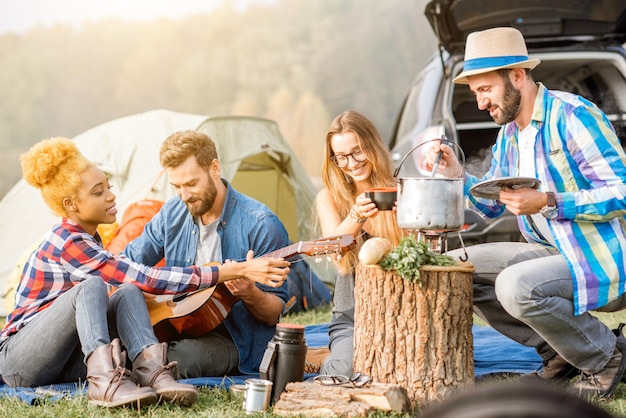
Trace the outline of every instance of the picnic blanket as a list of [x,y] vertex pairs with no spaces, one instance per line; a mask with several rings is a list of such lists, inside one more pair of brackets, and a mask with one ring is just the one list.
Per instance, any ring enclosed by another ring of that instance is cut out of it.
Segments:
[[[534,349],[522,345],[501,334],[489,326],[482,326],[474,325],[472,329],[474,344],[474,363],[475,375],[477,379],[490,375],[502,373],[527,373],[536,370],[543,362]],[[46,398],[53,400],[86,393],[86,383],[67,383],[35,388],[11,388],[5,385],[0,385],[0,396],[7,396],[16,397],[28,404],[34,405]],[[256,375],[229,376],[221,377],[207,377],[178,380],[181,382],[194,384],[199,387],[223,387],[227,388],[232,384],[242,384],[246,379],[260,377]],[[305,326],[305,337],[307,346],[312,348],[328,346],[328,324]],[[315,376],[314,374],[305,375],[305,380]]]

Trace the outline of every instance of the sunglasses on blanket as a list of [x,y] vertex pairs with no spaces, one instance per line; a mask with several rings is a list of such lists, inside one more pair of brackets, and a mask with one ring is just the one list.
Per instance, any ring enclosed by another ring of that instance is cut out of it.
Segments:
[[314,377],[314,382],[319,385],[326,386],[333,386],[356,387],[363,387],[367,385],[371,382],[371,377],[367,375],[357,372],[350,377],[343,375],[319,375]]

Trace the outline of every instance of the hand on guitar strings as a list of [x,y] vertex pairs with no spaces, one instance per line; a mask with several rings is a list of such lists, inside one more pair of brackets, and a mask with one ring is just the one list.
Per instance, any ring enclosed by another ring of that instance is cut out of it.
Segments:
[[[250,249],[247,254],[247,259],[243,262],[239,262],[228,260],[224,263],[224,268],[235,268],[237,272],[238,278],[243,278],[272,287],[278,287],[282,285],[290,271],[290,262],[282,258],[266,257],[254,258],[254,252]],[[236,291],[244,291],[245,284],[239,283],[233,283],[229,288],[234,295],[233,288]],[[228,280],[225,284],[229,285]]]

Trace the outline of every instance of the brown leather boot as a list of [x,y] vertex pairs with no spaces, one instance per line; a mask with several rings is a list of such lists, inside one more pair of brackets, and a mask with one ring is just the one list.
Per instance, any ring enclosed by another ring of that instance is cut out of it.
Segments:
[[183,406],[190,406],[197,400],[198,394],[197,390],[194,385],[178,383],[173,376],[175,373],[176,362],[167,363],[167,343],[159,343],[148,347],[135,359],[133,366],[132,377],[134,381],[142,386],[149,386],[153,388],[159,397],[167,401],[179,404]]
[[570,380],[580,374],[580,371],[574,366],[570,364],[558,354],[556,354],[548,360],[544,361],[542,367],[537,371],[525,374],[519,377],[521,382],[530,384],[537,383],[545,383],[560,386],[566,386],[570,384]]
[[603,369],[595,373],[583,373],[581,379],[573,386],[582,397],[590,397],[611,398],[626,369],[626,353],[622,351],[624,347],[620,345],[616,345],[612,357]]
[[119,339],[114,339],[110,344],[104,345],[95,350],[87,360],[88,398],[90,404],[107,407],[135,406],[139,407],[151,404],[157,401],[157,397],[154,391],[148,387],[138,387],[130,378],[130,371],[125,368],[125,353],[121,352]]
[[326,358],[330,353],[329,347],[322,347],[318,348],[308,348],[306,353],[305,362],[305,374],[315,373],[319,373],[320,370],[323,363]]

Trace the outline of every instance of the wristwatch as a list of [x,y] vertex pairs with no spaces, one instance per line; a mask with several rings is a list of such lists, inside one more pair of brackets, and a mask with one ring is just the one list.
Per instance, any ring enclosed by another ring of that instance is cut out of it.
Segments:
[[357,214],[354,205],[350,210],[349,215],[352,220],[358,223],[363,223],[368,220],[366,219],[368,218],[359,218]]
[[558,210],[556,204],[556,198],[554,192],[546,192],[548,199],[547,205],[541,208],[540,213],[547,219],[552,220],[556,218],[558,214]]

